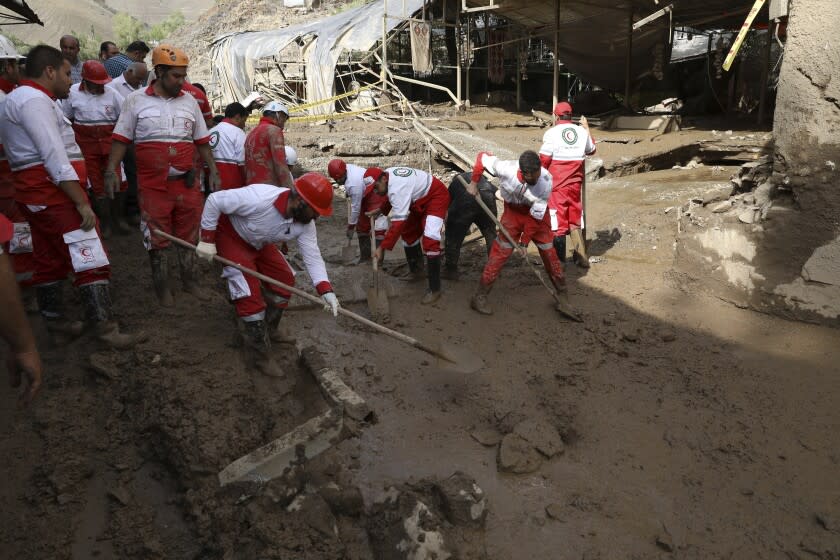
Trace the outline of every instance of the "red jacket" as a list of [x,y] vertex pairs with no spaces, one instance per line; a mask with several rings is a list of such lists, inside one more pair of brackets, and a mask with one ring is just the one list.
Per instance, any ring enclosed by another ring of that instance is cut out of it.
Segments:
[[292,179],[286,162],[284,137],[283,130],[275,124],[273,120],[263,117],[258,124],[247,136],[245,142],[245,167],[246,185],[261,183],[287,187],[292,184]]

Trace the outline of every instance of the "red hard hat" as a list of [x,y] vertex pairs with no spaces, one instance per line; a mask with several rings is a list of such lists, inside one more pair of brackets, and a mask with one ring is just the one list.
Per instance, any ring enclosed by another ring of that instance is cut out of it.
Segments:
[[553,112],[554,116],[561,116],[565,114],[571,114],[573,111],[572,106],[568,102],[564,101],[562,102],[558,102],[555,106]]
[[82,79],[95,84],[103,85],[112,81],[103,64],[96,60],[88,60],[83,63],[81,75]]
[[328,165],[328,173],[330,177],[337,181],[345,176],[347,168],[346,164],[343,160],[339,159],[332,159]]
[[297,192],[306,203],[321,216],[330,216],[332,213],[332,207],[333,191],[332,184],[328,178],[321,174],[314,172],[308,172],[295,181],[295,188]]
[[[376,167],[372,167],[367,169],[363,176],[363,179],[367,179],[369,178],[374,182],[378,181],[384,172],[381,168]],[[364,184],[369,184],[366,180]]]

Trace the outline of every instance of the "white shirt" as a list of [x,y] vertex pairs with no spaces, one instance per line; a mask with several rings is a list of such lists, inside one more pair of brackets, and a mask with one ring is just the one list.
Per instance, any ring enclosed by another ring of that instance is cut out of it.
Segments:
[[17,88],[7,95],[0,116],[0,135],[3,139],[6,156],[13,172],[43,164],[52,182],[80,180],[70,162],[83,160],[81,150],[76,142],[74,132],[58,104],[42,91],[30,86],[24,85]]
[[385,170],[388,174],[388,191],[387,195],[392,208],[390,216],[392,221],[401,221],[408,219],[411,203],[427,195],[429,192],[433,177],[429,174],[422,170],[404,167],[392,167]]
[[258,250],[267,244],[283,241],[296,240],[307,271],[314,287],[323,282],[329,282],[324,262],[318,245],[315,221],[303,224],[281,214],[274,205],[277,198],[290,189],[267,184],[254,184],[245,187],[215,192],[207,198],[201,220],[201,230],[215,231],[221,214],[227,215],[236,231],[241,238]]
[[209,130],[210,140],[209,144],[213,152],[213,155],[216,162],[226,163],[240,165],[244,165],[244,147],[246,136],[245,132],[238,127],[228,122],[223,121]]
[[150,87],[135,91],[126,98],[114,133],[136,144],[144,142],[186,142],[190,143],[207,138],[208,134],[205,122],[195,98],[185,92],[176,97],[166,99],[146,92],[154,91]]
[[548,201],[552,188],[552,182],[551,175],[545,168],[541,168],[540,177],[535,185],[530,185],[522,180],[519,175],[519,165],[517,161],[510,160],[504,161],[494,156],[483,154],[481,160],[484,169],[494,176],[499,177],[499,192],[504,201],[510,204],[531,206],[534,201],[538,200],[544,202]]
[[[348,225],[356,225],[360,214],[366,186],[363,178],[366,168],[352,164],[347,164],[344,187],[346,194],[349,198],[351,203],[350,215],[348,219]],[[368,178],[369,182],[372,179]]]
[[589,132],[581,126],[570,123],[561,123],[549,129],[544,133],[543,143],[539,154],[550,155],[553,161],[583,161],[586,155],[593,153],[596,148]]
[[84,126],[112,126],[117,122],[124,99],[122,95],[108,85],[104,86],[104,94],[96,95],[80,89],[81,84],[74,84],[71,88],[68,98],[60,101],[59,103],[65,116],[69,119],[73,119],[76,124]]
[[118,77],[113,79],[108,85],[118,91],[122,96],[124,98],[138,89],[131,86],[125,79],[124,74],[122,74]]

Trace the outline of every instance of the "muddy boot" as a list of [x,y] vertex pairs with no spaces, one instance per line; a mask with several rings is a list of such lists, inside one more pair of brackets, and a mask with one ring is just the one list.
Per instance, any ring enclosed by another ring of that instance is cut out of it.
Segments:
[[429,287],[421,301],[421,304],[426,305],[434,303],[440,299],[441,293],[440,271],[441,269],[439,256],[435,256],[433,257],[427,257],[426,263],[427,261],[428,283]]
[[114,231],[120,235],[126,235],[131,232],[131,228],[125,220],[125,206],[126,194],[124,191],[119,193],[115,193],[114,198],[111,202],[111,218]]
[[269,337],[272,342],[287,344],[295,344],[296,338],[288,328],[288,324],[281,321],[284,309],[272,307],[267,310],[267,320]]
[[582,320],[578,313],[572,306],[569,300],[567,287],[566,286],[565,280],[554,280],[553,283],[557,298],[555,304],[555,309],[566,317],[577,322],[581,322]]
[[359,234],[357,238],[358,240],[360,255],[359,264],[363,263],[370,262],[372,257],[371,249],[370,236],[367,236]]
[[272,377],[285,377],[285,373],[280,368],[270,354],[271,346],[270,340],[268,334],[266,322],[262,320],[244,321],[244,339],[248,352],[249,350],[248,360],[252,366],[257,368],[263,374]]
[[201,301],[210,301],[210,294],[197,284],[195,270],[196,254],[192,251],[181,249],[177,249],[178,260],[182,283],[183,290]]
[[169,281],[169,270],[167,254],[166,250],[158,249],[154,249],[149,251],[154,289],[161,306],[166,307],[170,307],[174,306],[174,300]]
[[483,315],[492,315],[493,311],[489,306],[487,297],[492,288],[492,285],[485,285],[480,282],[476,293],[472,296],[470,304],[471,308]]
[[443,268],[442,277],[448,280],[457,281],[459,278],[458,264],[459,260],[460,247],[456,247],[447,239],[444,253],[445,263]]
[[61,281],[48,284],[35,286],[35,292],[39,310],[42,318],[48,331],[52,334],[59,334],[74,338],[80,336],[84,329],[84,324],[80,321],[72,321],[67,319],[63,313],[63,287]]
[[559,236],[553,238],[553,247],[558,258],[561,263],[566,263],[566,236]]
[[571,243],[573,250],[573,259],[576,265],[582,268],[589,268],[590,266],[588,253],[586,249],[586,243],[581,229],[577,228],[571,230],[570,235]]
[[132,347],[146,338],[142,333],[134,334],[127,334],[120,331],[117,322],[112,318],[109,285],[105,283],[86,284],[79,288],[82,301],[85,308],[85,314],[87,322],[94,326],[97,338],[108,346],[115,349],[124,349]]
[[108,239],[112,236],[113,230],[112,226],[111,205],[110,199],[106,198],[95,198],[93,201],[93,208],[99,219],[100,232],[103,239]]
[[405,246],[404,249],[409,272],[408,276],[402,279],[411,282],[416,282],[423,279],[423,268],[422,264],[423,260],[422,248],[418,244],[413,246]]

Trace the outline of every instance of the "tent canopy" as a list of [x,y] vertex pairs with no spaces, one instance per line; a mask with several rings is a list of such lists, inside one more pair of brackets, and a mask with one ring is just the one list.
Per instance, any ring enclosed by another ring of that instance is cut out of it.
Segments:
[[0,11],[0,23],[7,24],[37,24],[43,26],[43,22],[39,19],[37,15],[27,4],[25,0],[0,0],[0,5],[13,13],[11,14]]

